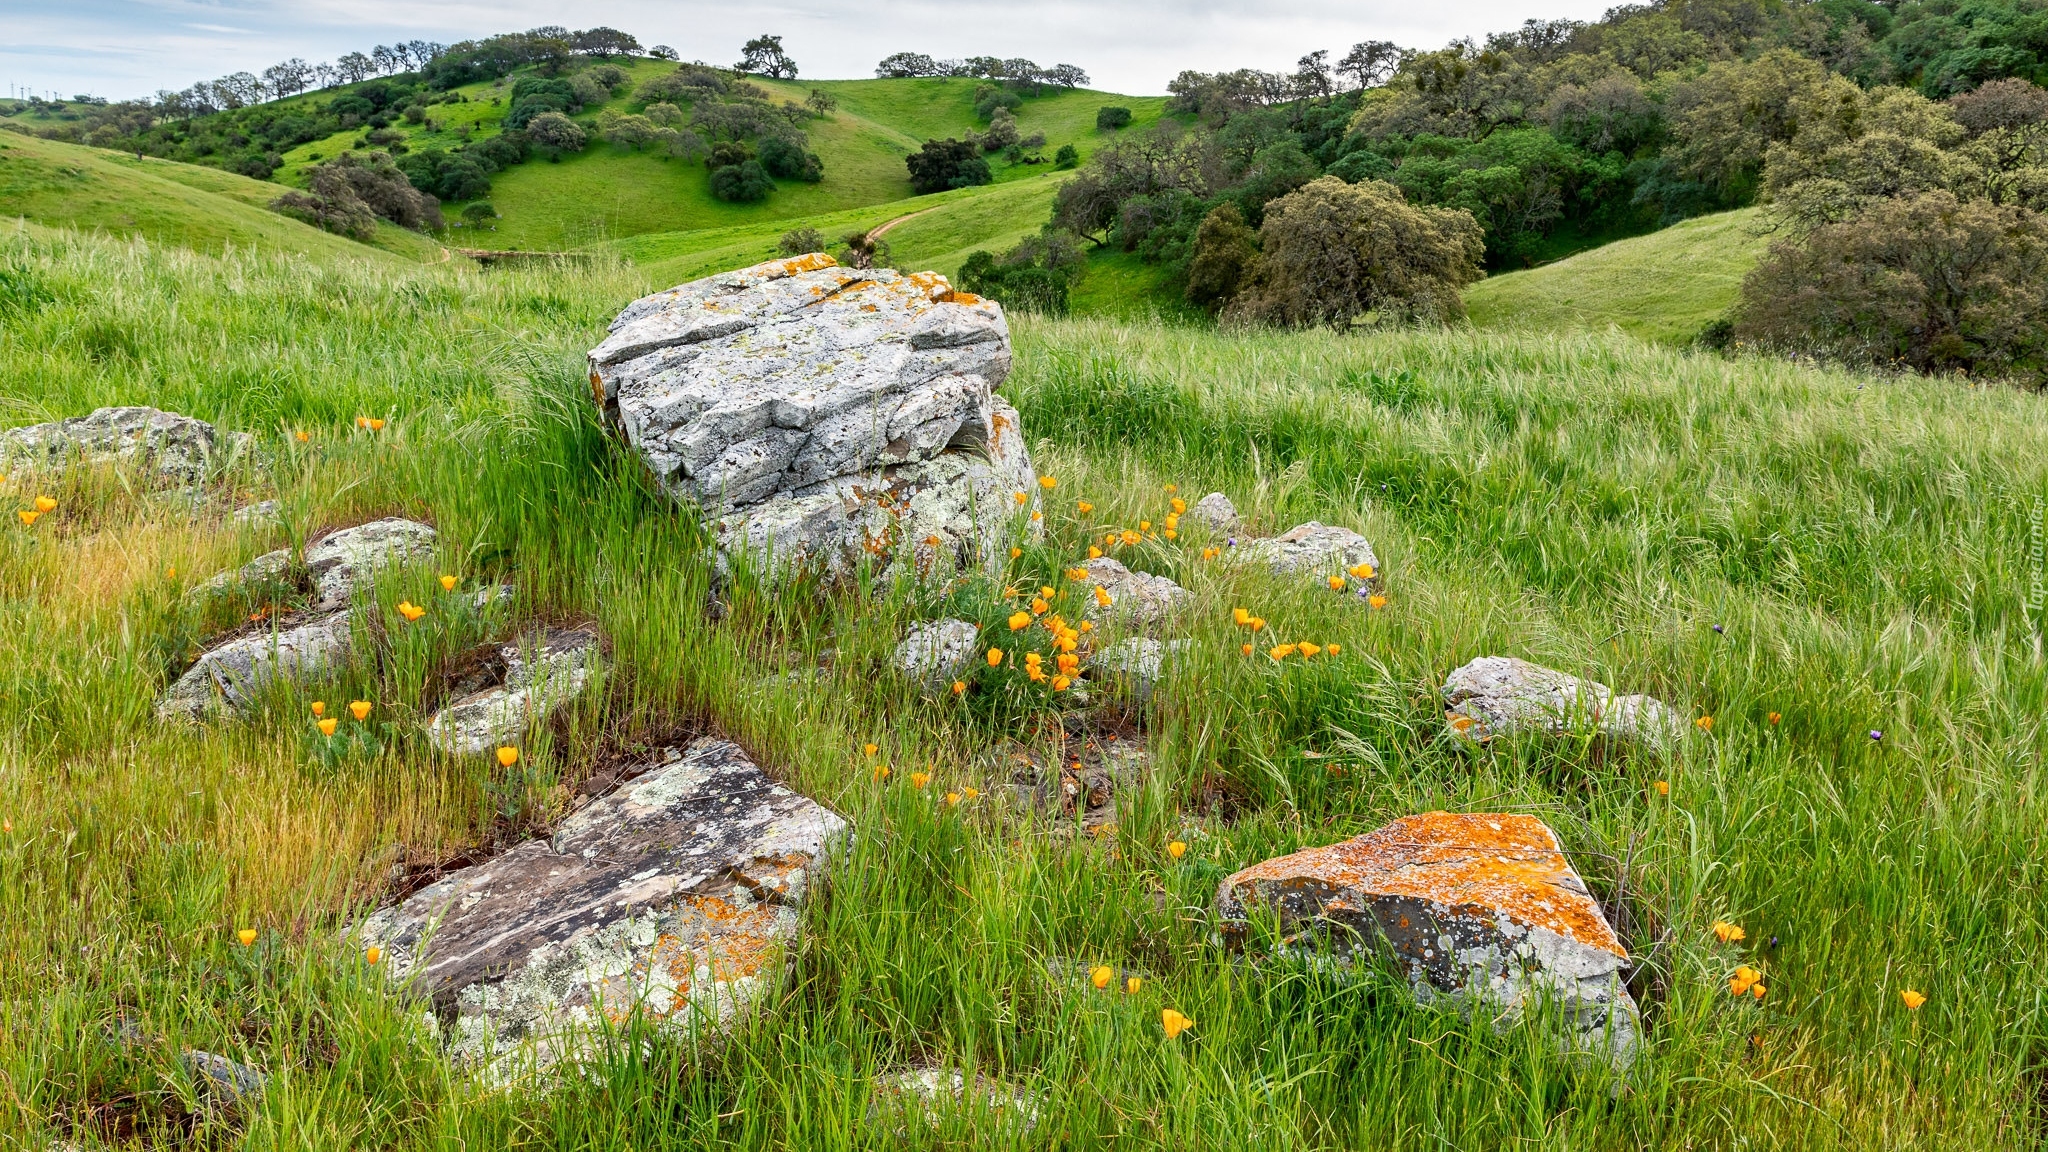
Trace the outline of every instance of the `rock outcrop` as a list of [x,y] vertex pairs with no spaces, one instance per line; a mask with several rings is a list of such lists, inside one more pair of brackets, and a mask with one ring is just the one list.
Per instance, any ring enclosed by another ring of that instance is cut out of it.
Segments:
[[1453,736],[1479,745],[1501,736],[1531,731],[1555,734],[1586,727],[1611,737],[1663,748],[1676,742],[1684,735],[1685,723],[1661,701],[1643,694],[1620,695],[1603,683],[1587,680],[1512,657],[1480,657],[1450,673],[1442,688],[1448,725]]
[[1221,492],[1211,492],[1192,506],[1188,514],[1191,519],[1209,529],[1211,533],[1218,535],[1228,535],[1237,531],[1241,525],[1239,513],[1225,494]]
[[1362,837],[1265,861],[1224,879],[1216,903],[1228,941],[1251,947],[1253,924],[1273,919],[1282,936],[1265,944],[1283,951],[1346,961],[1356,950],[1371,949],[1393,958],[1423,1002],[1443,997],[1514,1021],[1548,1001],[1568,1024],[1567,1047],[1628,1067],[1640,1046],[1639,1015],[1622,979],[1629,957],[1549,828],[1533,816],[1434,812],[1403,818]]
[[438,710],[426,725],[427,738],[436,748],[450,755],[477,755],[517,741],[526,730],[578,696],[588,687],[600,659],[600,635],[592,628],[554,629],[540,628],[523,635],[498,651],[502,672],[497,682],[471,691]]
[[1146,637],[1131,637],[1096,654],[1092,662],[1098,668],[1121,676],[1125,680],[1132,701],[1141,704],[1147,702],[1155,691],[1170,658],[1187,649],[1192,642],[1186,639],[1163,641]]
[[[1263,564],[1282,575],[1345,576],[1347,585],[1366,593],[1380,587],[1379,562],[1369,542],[1355,531],[1312,521],[1300,525],[1279,536],[1242,541],[1231,555],[1236,561]],[[1351,571],[1368,565],[1372,576],[1358,576]]]
[[698,280],[633,302],[615,318],[608,337],[589,353],[591,387],[608,417],[669,494],[706,510],[726,554],[743,552],[765,565],[816,564],[840,573],[872,554],[925,575],[948,575],[961,568],[1001,566],[1015,525],[1036,504],[1038,487],[1014,410],[992,394],[1011,369],[1010,341],[1002,310],[994,302],[954,291],[941,275],[843,268],[820,253]]
[[898,671],[914,679],[927,694],[943,693],[968,670],[979,650],[977,625],[964,620],[948,618],[913,624],[895,650],[893,662]]
[[168,480],[186,484],[197,482],[233,455],[246,451],[254,439],[246,434],[225,435],[205,421],[148,407],[128,406],[99,409],[86,416],[0,431],[0,465],[10,469],[23,466],[39,469],[60,468],[74,462],[93,464],[143,465]]
[[542,1064],[577,1054],[592,1025],[638,1012],[690,1035],[717,1036],[775,984],[783,947],[798,932],[804,900],[823,875],[848,826],[838,815],[769,779],[735,744],[707,739],[662,754],[640,774],[575,812],[548,838],[529,841],[488,862],[455,872],[368,918],[360,932],[363,944],[384,948],[389,976],[432,998],[453,1025],[447,1041],[461,1059],[490,1063],[507,1059],[529,1041]]
[[[1132,570],[1113,558],[1104,556],[1087,561],[1084,567],[1087,574],[1083,592],[1083,614],[1093,619],[1121,618],[1142,626],[1163,622],[1191,596],[1188,591],[1169,578]],[[1095,595],[1098,589],[1111,601],[1106,605]]]
[[[434,528],[408,520],[386,519],[326,534],[307,547],[302,558],[321,600],[313,611],[280,620],[269,630],[234,637],[204,652],[167,690],[155,709],[161,719],[199,719],[222,708],[239,710],[251,706],[277,679],[295,683],[313,679],[345,663],[351,651],[351,630],[347,607],[356,589],[374,578],[382,568],[430,555],[435,541]],[[199,592],[221,591],[237,583],[280,583],[291,577],[291,553],[283,549],[260,556],[234,573],[217,576],[199,586]]]

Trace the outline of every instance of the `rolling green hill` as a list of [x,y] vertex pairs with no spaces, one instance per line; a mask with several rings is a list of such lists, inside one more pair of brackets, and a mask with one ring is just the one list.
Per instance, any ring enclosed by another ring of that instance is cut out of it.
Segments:
[[[494,174],[490,200],[502,215],[494,229],[469,241],[479,247],[559,250],[652,233],[713,231],[833,213],[912,197],[904,157],[932,137],[957,137],[981,126],[973,112],[974,80],[866,80],[785,82],[753,78],[777,102],[801,103],[815,87],[837,99],[838,110],[804,125],[826,171],[818,185],[782,180],[767,201],[751,204],[725,203],[710,196],[706,166],[599,141],[554,163],[538,158]],[[1165,100],[1075,89],[1028,98],[1015,113],[1022,134],[1045,133],[1047,156],[1069,142],[1085,157],[1120,134],[1095,129],[1095,112],[1107,103],[1130,107],[1135,118],[1124,134],[1160,118]],[[428,125],[393,124],[408,149],[445,148],[495,134],[508,110],[514,77],[457,88],[464,103],[432,105]],[[363,134],[352,129],[286,151],[277,180],[298,186],[311,166],[352,146]],[[1048,174],[1049,164],[1009,164],[991,157],[996,184],[1029,180]],[[662,61],[636,59],[619,62],[636,87],[676,67]],[[645,102],[632,91],[577,115],[586,124],[603,111],[640,112]],[[316,97],[325,100],[346,90],[336,89]],[[453,218],[462,205],[445,206]]]
[[68,227],[144,238],[203,251],[218,251],[231,245],[323,257],[399,257],[422,262],[444,259],[441,247],[428,237],[383,223],[371,247],[328,233],[268,210],[267,204],[282,191],[277,185],[210,168],[60,143],[12,133],[0,133],[0,215],[50,227]]
[[1648,235],[1617,241],[1538,268],[1493,276],[1467,289],[1465,300],[1472,325],[1486,329],[1560,330],[1617,328],[1648,341],[1682,345],[1694,339],[1706,325],[1726,314],[1737,298],[1741,280],[1768,246],[1768,238],[1753,232],[1758,210],[1744,209],[1688,220]]

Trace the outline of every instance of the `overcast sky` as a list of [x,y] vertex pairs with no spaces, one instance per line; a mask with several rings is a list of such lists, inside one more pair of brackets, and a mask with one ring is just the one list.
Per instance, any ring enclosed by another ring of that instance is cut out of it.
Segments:
[[1180,69],[1287,68],[1304,52],[1325,47],[1337,54],[1359,39],[1389,39],[1410,47],[1436,47],[1453,38],[1513,27],[1529,16],[1596,18],[1613,0],[1473,0],[1461,4],[1407,0],[1309,0],[1272,4],[1234,0],[955,0],[908,2],[827,3],[810,0],[705,3],[698,0],[513,0],[434,2],[377,0],[0,0],[0,78],[18,92],[139,96],[240,70],[255,71],[294,55],[315,63],[396,40],[454,41],[545,24],[619,27],[650,45],[670,44],[685,58],[729,65],[746,39],[762,32],[779,34],[806,78],[869,77],[878,58],[898,50],[941,56],[1024,56],[1043,64],[1074,63],[1091,73],[1094,87],[1129,94],[1158,94]]

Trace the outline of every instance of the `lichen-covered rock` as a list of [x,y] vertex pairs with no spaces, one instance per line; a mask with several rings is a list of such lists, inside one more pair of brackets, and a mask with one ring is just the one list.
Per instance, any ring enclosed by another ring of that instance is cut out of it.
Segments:
[[958,565],[992,564],[1019,506],[1008,502],[1017,491],[1035,507],[1037,486],[1013,411],[992,396],[1012,363],[1007,325],[998,304],[952,290],[942,275],[839,268],[827,255],[813,254],[698,280],[636,301],[617,316],[606,339],[588,355],[593,391],[608,416],[668,493],[720,517],[721,548],[744,547],[781,561],[818,562],[842,570],[864,553],[887,554],[906,544],[923,550],[911,563],[949,573]]
[[949,618],[913,624],[895,650],[893,662],[898,671],[915,679],[927,694],[943,693],[970,665],[978,651],[978,627],[970,621]]
[[1092,661],[1095,666],[1123,677],[1133,701],[1143,704],[1149,700],[1156,688],[1169,657],[1186,649],[1191,642],[1185,639],[1162,641],[1146,637],[1131,637],[1096,654]]
[[276,681],[298,682],[310,680],[346,663],[351,649],[350,625],[346,613],[331,613],[312,620],[269,631],[240,636],[205,652],[166,692],[155,709],[159,718],[196,720],[223,709],[242,709],[251,705]]
[[430,743],[445,753],[459,756],[480,754],[517,741],[528,728],[578,696],[588,687],[600,656],[600,638],[594,629],[549,629],[541,627],[500,649],[505,671],[501,682],[473,692],[437,711],[425,727]]
[[991,402],[993,438],[979,451],[950,452],[925,462],[884,468],[871,475],[840,478],[800,494],[781,494],[712,522],[721,554],[744,557],[766,572],[813,564],[836,577],[852,570],[865,556],[880,564],[885,576],[907,574],[923,579],[944,579],[962,571],[998,572],[1006,562],[1014,530],[1039,534],[1018,494],[1032,501],[1038,486],[1014,410],[998,397]]
[[195,1088],[203,1095],[216,1100],[251,1107],[260,1100],[266,1085],[267,1077],[260,1069],[241,1064],[221,1055],[196,1049],[187,1049],[181,1055],[181,1061]]
[[282,512],[282,506],[280,501],[272,499],[258,502],[238,508],[231,514],[231,521],[237,524],[255,527],[269,526],[278,522]]
[[357,585],[374,577],[381,569],[396,564],[422,559],[432,554],[438,534],[431,526],[395,516],[328,533],[306,546],[303,559],[323,606],[330,609],[347,606]]
[[635,1011],[693,1036],[721,1035],[775,984],[783,948],[799,929],[802,906],[847,830],[843,818],[771,780],[733,743],[709,739],[664,754],[641,774],[573,813],[549,838],[530,841],[490,861],[455,872],[367,919],[360,931],[364,943],[384,948],[390,976],[429,996],[455,1021],[448,1041],[459,1058],[489,1063],[510,1058],[528,1041],[543,1064],[575,1055],[598,1020],[622,1021]]
[[1391,956],[1422,1001],[1445,997],[1513,1021],[1548,1000],[1568,1023],[1567,1046],[1627,1068],[1641,1044],[1637,1009],[1622,980],[1629,957],[1550,829],[1539,820],[1525,815],[1429,813],[1406,817],[1352,840],[1268,860],[1224,879],[1216,905],[1228,941],[1252,946],[1252,925],[1272,918],[1282,937],[1266,943],[1283,951],[1345,959],[1368,948]]
[[1683,736],[1685,723],[1661,701],[1646,695],[1619,695],[1603,683],[1587,680],[1512,657],[1480,657],[1451,672],[1442,687],[1449,729],[1456,738],[1477,744],[1519,732],[1563,733],[1583,726],[1615,738],[1630,740],[1656,747],[1667,747]]
[[879,1076],[871,1119],[884,1120],[888,1111],[917,1111],[929,1127],[938,1128],[942,1120],[935,1109],[946,1107],[983,1109],[988,1120],[1020,1124],[1027,1132],[1036,1126],[1039,1101],[1037,1095],[1020,1086],[1006,1085],[978,1073],[971,1080],[961,1073],[927,1065]]
[[[1244,541],[1231,554],[1236,561],[1262,564],[1283,575],[1345,576],[1347,585],[1363,592],[1379,588],[1379,562],[1369,542],[1355,531],[1311,521],[1278,536]],[[1371,576],[1357,576],[1352,569],[1369,565]]]
[[230,591],[238,587],[282,583],[290,578],[292,555],[290,549],[279,549],[259,556],[237,569],[220,572],[195,587],[192,594],[202,596],[213,593]]
[[101,408],[86,416],[0,431],[0,467],[60,468],[74,461],[89,463],[140,464],[175,482],[192,483],[200,480],[230,456],[245,451],[254,440],[246,434],[222,435],[213,425],[197,419],[148,407],[131,406]]
[[1188,514],[1190,519],[1205,526],[1214,534],[1223,535],[1236,532],[1241,524],[1240,516],[1231,501],[1222,492],[1212,492],[1193,505]]
[[[1131,570],[1112,557],[1099,557],[1086,562],[1087,579],[1083,592],[1083,611],[1088,617],[1097,619],[1119,617],[1140,625],[1152,624],[1164,620],[1187,600],[1190,593],[1169,578]],[[1095,594],[1098,589],[1110,599],[1106,606]]]

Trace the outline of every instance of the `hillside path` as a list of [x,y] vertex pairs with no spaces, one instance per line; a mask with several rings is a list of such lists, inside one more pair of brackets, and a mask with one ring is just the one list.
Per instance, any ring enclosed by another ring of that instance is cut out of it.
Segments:
[[871,241],[876,240],[898,225],[904,222],[935,210],[935,208],[927,208],[915,212],[900,216],[885,222],[869,232],[867,237]]

